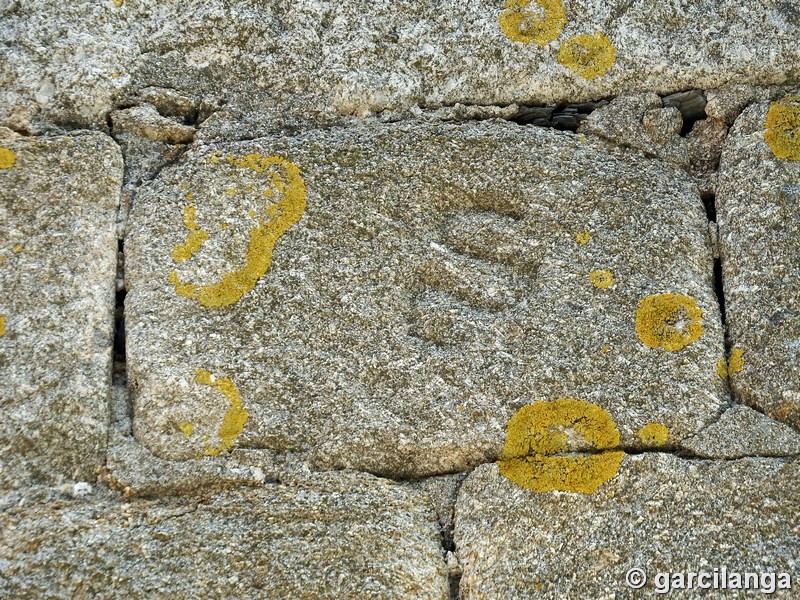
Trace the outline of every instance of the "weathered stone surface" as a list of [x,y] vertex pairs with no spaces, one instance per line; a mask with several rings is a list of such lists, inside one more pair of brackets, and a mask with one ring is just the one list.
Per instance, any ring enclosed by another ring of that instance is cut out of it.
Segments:
[[271,485],[258,489],[191,498],[122,502],[101,490],[77,499],[39,493],[22,502],[18,495],[0,499],[0,592],[3,598],[149,597],[206,598],[447,598],[447,582],[435,519],[425,496],[367,475],[328,473],[295,486]]
[[[687,461],[668,454],[649,453],[625,458],[617,476],[591,495],[555,492],[539,494],[520,488],[502,476],[495,465],[480,466],[462,485],[456,507],[455,543],[462,569],[461,598],[527,598],[534,593],[541,598],[635,598],[654,591],[657,572],[712,572],[725,566],[728,572],[764,572],[796,574],[800,556],[800,532],[797,515],[800,510],[800,462],[755,458],[732,461]],[[626,585],[626,572],[633,567],[644,568],[649,577],[646,589],[637,592]],[[724,597],[745,597],[727,589]],[[693,590],[688,597],[699,597],[700,589]]]
[[77,132],[69,137],[25,138],[6,133],[0,140],[0,337],[0,490],[36,481],[52,483],[65,479],[93,480],[104,456],[108,421],[108,405],[111,388],[111,360],[117,244],[115,234],[115,220],[122,179],[122,159],[118,148],[108,136]]
[[727,319],[735,366],[728,369],[732,388],[738,400],[758,408],[775,418],[800,428],[800,281],[797,276],[800,271],[800,136],[800,102],[787,100],[751,105],[740,117],[732,128],[723,152],[720,167],[718,201],[720,237]]
[[713,194],[720,154],[728,129],[725,121],[719,118],[704,118],[704,114],[698,114],[705,106],[704,97],[698,92],[686,92],[662,98],[653,93],[622,94],[591,113],[579,126],[578,132],[597,135],[616,144],[637,149],[647,156],[657,157],[685,169],[702,193]]
[[721,416],[719,421],[711,425],[696,436],[687,440],[682,444],[683,448],[700,457],[729,459],[747,456],[785,456],[800,455],[800,433],[789,426],[778,422],[748,407],[739,405],[728,410]]
[[667,425],[672,444],[712,423],[725,404],[725,385],[715,368],[723,353],[721,325],[712,285],[712,262],[704,210],[697,193],[678,172],[581,136],[496,122],[462,125],[399,125],[311,131],[295,136],[218,145],[197,145],[137,194],[126,251],[128,360],[136,437],[161,458],[186,459],[238,447],[300,452],[319,467],[348,467],[384,474],[415,476],[458,471],[498,457],[510,416],[528,402],[576,396],[604,407],[618,423],[624,447],[641,447],[638,431],[650,422]]
[[[147,0],[55,4],[42,1],[8,2],[1,8],[0,123],[22,129],[45,127],[47,122],[103,124],[105,113],[120,102],[128,103],[141,89],[173,89],[173,98],[188,98],[198,114],[202,105],[227,107],[210,124],[217,134],[251,136],[282,122],[301,122],[441,105],[573,102],[613,96],[624,90],[667,93],[732,84],[779,84],[798,76],[800,49],[795,42],[800,24],[794,3],[782,1],[709,0],[665,3],[648,0],[509,2],[482,0],[475,2],[360,2],[319,3],[315,0],[234,3],[198,2],[188,12],[183,2]],[[242,117],[249,114],[277,117],[277,122]]]

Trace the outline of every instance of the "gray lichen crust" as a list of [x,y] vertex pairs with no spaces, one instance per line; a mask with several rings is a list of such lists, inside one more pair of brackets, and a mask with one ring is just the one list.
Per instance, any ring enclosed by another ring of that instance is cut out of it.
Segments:
[[724,147],[720,168],[718,197],[721,252],[727,313],[734,368],[728,368],[732,388],[737,400],[758,408],[773,417],[800,429],[800,281],[800,141],[800,103],[792,99],[770,103],[762,102],[751,106],[738,118]]
[[[498,456],[509,418],[525,403],[575,397],[603,406],[618,424],[624,447],[640,447],[639,430],[649,423],[663,424],[675,443],[711,422],[725,405],[725,385],[715,369],[723,348],[705,214],[695,188],[684,182],[683,173],[580,136],[498,122],[457,125],[404,124],[311,131],[292,137],[196,146],[137,194],[126,251],[128,360],[135,411],[133,426],[136,437],[160,457],[180,459],[226,451],[234,446],[303,452],[318,466],[354,468],[394,476],[417,476],[463,470]],[[253,249],[269,250],[266,268]]]
[[8,134],[0,138],[0,409],[0,490],[37,481],[52,483],[65,479],[93,480],[103,462],[107,437],[117,243],[115,233],[115,219],[122,179],[122,157],[114,141],[102,134],[77,132],[69,137],[25,138]]
[[[533,589],[540,598],[637,598],[654,592],[657,572],[711,572],[724,567],[730,572],[796,573],[800,552],[800,533],[797,526],[800,492],[800,462],[754,458],[731,461],[687,461],[668,454],[645,454],[625,457],[617,476],[592,495],[555,492],[542,495],[520,488],[499,474],[495,465],[480,466],[462,485],[456,507],[455,543],[462,568],[461,598],[530,598]],[[629,589],[625,576],[631,568],[643,568],[650,577],[643,591]],[[750,597],[752,592],[725,590],[725,597]]]
[[448,587],[434,514],[425,496],[364,474],[328,473],[292,486],[277,485],[204,497],[123,502],[102,490],[78,499],[43,493],[0,498],[0,594],[3,598],[154,597],[197,598],[317,598],[338,599],[389,598],[446,600]]

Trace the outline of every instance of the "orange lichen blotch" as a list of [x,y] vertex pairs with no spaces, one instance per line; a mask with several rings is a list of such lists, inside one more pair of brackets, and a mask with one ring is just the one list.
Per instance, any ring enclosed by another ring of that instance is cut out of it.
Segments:
[[585,79],[590,80],[603,75],[612,67],[616,58],[616,51],[610,39],[602,32],[594,34],[584,34],[570,38],[563,43],[557,57],[558,62]]
[[[306,208],[306,188],[298,167],[281,157],[249,154],[241,158],[227,157],[226,162],[231,165],[248,169],[258,174],[269,173],[271,186],[263,191],[264,202],[273,202],[273,196],[278,200],[268,205],[264,212],[265,218],[260,219],[258,225],[250,230],[244,268],[224,274],[218,283],[203,286],[182,282],[175,270],[169,274],[168,279],[179,295],[195,300],[205,306],[214,307],[233,304],[253,288],[270,267],[274,247],[278,239],[293,225],[299,221]],[[200,233],[191,229],[197,224],[184,214],[184,223],[191,232],[186,244],[176,247],[172,257],[177,261],[184,256],[183,251],[193,249],[190,245],[192,233]],[[209,159],[209,163],[218,164],[220,159],[216,156]],[[198,237],[193,242],[198,242],[202,238]]]
[[[615,475],[620,465],[625,453],[614,449],[619,446],[620,438],[618,429],[608,413],[599,406],[576,399],[561,399],[550,402],[538,402],[522,407],[509,421],[505,446],[498,464],[500,473],[516,484],[536,492],[563,491],[591,494],[603,483]],[[595,454],[563,456],[555,456],[568,450],[568,429],[573,431],[599,452]]]
[[800,97],[788,97],[771,103],[766,117],[766,130],[764,137],[773,153],[778,159],[800,160]]
[[717,364],[717,372],[721,379],[726,379],[742,371],[744,364],[743,358],[744,350],[740,348],[734,347],[728,360],[721,358]]
[[667,443],[669,435],[669,429],[664,425],[656,423],[648,423],[638,431],[638,436],[643,445],[649,446],[662,446]]
[[7,169],[13,167],[16,162],[17,154],[10,149],[4,147],[0,147],[0,169]]
[[703,311],[698,306],[694,299],[685,295],[668,293],[648,296],[640,302],[636,314],[636,331],[641,341],[650,348],[660,348],[674,352],[682,349],[700,338],[704,331],[702,323],[703,319]]
[[558,37],[567,22],[565,9],[562,0],[535,0],[535,8],[530,8],[531,0],[506,0],[504,8],[499,17],[500,28],[506,37],[513,41],[526,44],[535,43],[540,46],[544,46]]
[[202,385],[213,386],[224,395],[229,402],[230,407],[225,416],[219,432],[219,445],[206,447],[203,454],[209,456],[216,456],[233,448],[235,441],[242,431],[248,418],[248,413],[244,408],[242,400],[238,390],[229,378],[215,378],[209,371],[199,368],[196,372],[196,381]]
[[607,269],[593,270],[589,275],[589,279],[594,286],[599,289],[606,289],[613,285],[616,281],[611,271]]

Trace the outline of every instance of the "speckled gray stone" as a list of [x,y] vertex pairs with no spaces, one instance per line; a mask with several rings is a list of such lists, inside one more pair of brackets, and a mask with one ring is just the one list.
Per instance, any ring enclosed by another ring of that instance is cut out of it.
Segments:
[[93,481],[104,459],[108,421],[108,405],[111,389],[111,358],[117,249],[115,221],[122,180],[122,159],[118,147],[107,135],[74,131],[69,137],[35,138],[14,136],[6,131],[0,138],[0,206],[0,310],[4,325],[0,346],[0,490],[37,481],[53,483],[68,479]]
[[758,408],[772,417],[800,429],[800,279],[800,161],[776,157],[765,139],[769,103],[761,102],[751,106],[741,115],[732,128],[722,154],[717,202],[725,297],[730,340],[735,351],[743,352],[740,372],[731,374],[731,385],[737,400]]
[[79,498],[34,491],[0,498],[0,594],[4,598],[124,598],[139,597],[214,598],[359,598],[446,599],[448,587],[435,517],[426,497],[389,482],[361,474],[328,473],[294,486],[270,485],[257,489],[196,497],[123,502],[101,489]]
[[[649,422],[665,424],[674,443],[712,423],[726,402],[726,389],[715,368],[723,353],[721,324],[712,285],[712,261],[703,204],[681,172],[581,136],[499,122],[454,125],[403,124],[311,131],[289,138],[268,138],[240,143],[195,146],[137,193],[126,250],[128,371],[131,379],[135,436],[161,458],[189,459],[210,449],[221,450],[223,419],[240,415],[219,388],[198,382],[198,368],[234,384],[249,418],[227,441],[239,447],[303,453],[318,468],[345,467],[401,477],[455,472],[498,457],[508,420],[523,404],[572,396],[601,405],[617,421],[625,447],[640,447],[637,431]],[[275,196],[268,174],[236,165],[257,155],[285,157],[300,168],[307,190],[307,209],[276,243],[269,271],[234,304],[212,307],[176,293],[171,271],[185,284],[212,285],[243,265],[250,232]],[[676,352],[646,346],[636,332],[637,307],[649,294],[682,293],[696,300],[706,329],[697,341]],[[194,206],[197,231],[206,231],[208,240],[191,259],[176,263],[172,253],[191,233],[182,220],[182,206]],[[615,282],[604,290],[593,285],[590,274],[608,269]]]
[[[300,123],[455,104],[496,104],[583,101],[613,96],[623,91],[675,92],[694,88],[707,89],[730,83],[779,84],[798,76],[800,50],[795,42],[800,24],[796,6],[786,1],[707,0],[667,3],[650,0],[583,0],[564,3],[564,26],[556,26],[541,45],[510,40],[500,27],[501,0],[426,2],[353,1],[326,3],[316,0],[220,3],[207,0],[187,5],[173,0],[101,0],[76,4],[32,1],[3,3],[0,33],[0,123],[29,131],[59,123],[103,124],[105,114],[117,104],[128,104],[142,89],[158,87],[201,104],[226,107],[207,126],[221,136],[251,136],[285,123]],[[559,56],[577,36],[604,33],[616,51],[609,69],[580,74],[560,63]],[[536,18],[537,3],[527,9]]]
[[[591,598],[597,599],[655,597],[656,574],[660,572],[712,572],[725,566],[728,572],[788,572],[796,580],[800,557],[800,462],[775,459],[753,458],[730,461],[688,461],[666,454],[652,453],[626,457],[617,475],[592,495],[555,492],[538,494],[517,486],[499,474],[496,465],[481,466],[462,484],[456,509],[455,543],[462,570],[461,597],[465,600],[484,598]],[[646,570],[649,579],[645,588],[637,592],[626,585],[626,572],[635,566]],[[710,590],[710,597],[752,597],[752,592]],[[686,597],[707,597],[698,589],[672,592]]]
[[746,406],[737,405],[726,411],[717,422],[705,429],[696,436],[683,442],[682,447],[697,457],[731,459],[747,456],[785,456],[800,455],[800,434],[790,426],[778,422]]

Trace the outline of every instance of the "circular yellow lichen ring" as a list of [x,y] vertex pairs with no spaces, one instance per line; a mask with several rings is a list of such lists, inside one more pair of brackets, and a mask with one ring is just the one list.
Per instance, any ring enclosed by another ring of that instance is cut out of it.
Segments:
[[613,66],[616,58],[616,50],[608,37],[602,31],[595,34],[583,34],[570,38],[563,43],[557,56],[557,61],[577,74],[584,79],[590,80],[603,75]]
[[800,160],[800,97],[788,97],[770,104],[766,120],[766,130],[764,137],[773,153],[778,159]]
[[544,46],[558,37],[567,22],[565,9],[562,0],[534,0],[541,10],[529,9],[532,0],[506,0],[504,8],[499,17],[500,28],[506,37],[513,41],[525,44],[534,43],[540,46]]
[[[500,473],[516,484],[536,492],[563,491],[593,493],[602,483],[615,476],[625,452],[610,450],[619,446],[620,436],[615,423],[604,409],[591,403],[575,399],[560,399],[550,402],[539,402],[524,406],[512,417],[508,424],[506,442],[498,463]],[[567,429],[574,431],[600,453],[581,456],[552,456],[567,450]]]
[[703,333],[703,311],[699,307],[694,299],[689,296],[678,294],[668,293],[648,296],[640,301],[636,314],[636,331],[641,341],[650,348],[661,348],[672,352],[680,350],[699,339]]

